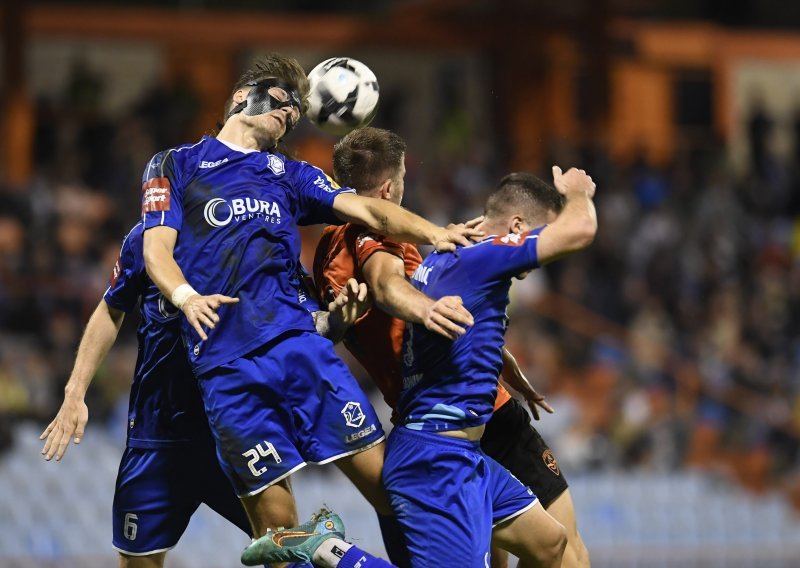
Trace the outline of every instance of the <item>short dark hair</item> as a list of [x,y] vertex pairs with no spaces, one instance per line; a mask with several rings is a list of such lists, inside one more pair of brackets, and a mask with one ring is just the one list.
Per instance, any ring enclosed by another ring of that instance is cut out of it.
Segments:
[[284,81],[296,89],[301,102],[301,115],[305,114],[308,109],[308,100],[310,88],[305,71],[296,59],[283,56],[276,53],[270,53],[254,62],[249,68],[244,71],[235,83],[223,109],[223,123],[227,120],[233,100],[233,96],[236,92],[252,83],[268,78],[277,78]]
[[406,149],[406,144],[400,136],[390,131],[372,127],[363,127],[352,131],[344,137],[335,145],[333,155],[333,165],[334,177],[339,185],[355,189],[359,192],[370,192],[389,175],[400,169]]
[[564,205],[564,196],[557,191],[554,187],[532,174],[524,172],[516,172],[507,175],[501,179],[496,188],[486,201],[485,216],[495,218],[500,217],[516,211],[533,222],[543,220],[549,212],[560,213]]

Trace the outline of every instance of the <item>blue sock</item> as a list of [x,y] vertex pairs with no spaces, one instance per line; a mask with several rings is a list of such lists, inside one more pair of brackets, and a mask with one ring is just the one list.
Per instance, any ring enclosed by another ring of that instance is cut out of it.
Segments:
[[402,527],[394,515],[382,515],[378,514],[378,518],[381,532],[385,548],[389,558],[393,564],[399,568],[411,568],[410,558],[406,547]]
[[375,557],[354,545],[343,555],[336,568],[395,568],[393,565],[385,560]]

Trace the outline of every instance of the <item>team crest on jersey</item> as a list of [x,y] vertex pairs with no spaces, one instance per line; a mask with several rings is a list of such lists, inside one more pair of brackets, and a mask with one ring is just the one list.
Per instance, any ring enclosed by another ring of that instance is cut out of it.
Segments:
[[275,155],[271,154],[268,157],[268,161],[267,165],[272,172],[276,175],[281,175],[285,173],[285,166],[283,160],[279,157]]
[[142,190],[143,195],[142,204],[142,214],[157,211],[166,211],[170,210],[170,185],[169,178],[152,178],[143,183]]
[[366,417],[359,402],[354,402],[350,401],[345,405],[341,411],[341,413],[344,417],[348,426],[355,428],[361,427]]

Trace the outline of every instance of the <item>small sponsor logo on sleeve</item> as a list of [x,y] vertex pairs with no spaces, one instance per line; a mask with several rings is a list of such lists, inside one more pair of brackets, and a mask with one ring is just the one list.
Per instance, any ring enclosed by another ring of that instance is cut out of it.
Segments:
[[118,257],[113,267],[112,272],[110,279],[110,285],[111,287],[115,286],[121,272],[120,258]]
[[360,248],[364,246],[367,242],[372,241],[377,241],[374,233],[365,232],[360,234],[357,238],[357,247]]
[[142,203],[142,212],[145,213],[157,211],[166,211],[170,210],[170,184],[168,178],[153,178],[146,181],[142,187],[143,198]]
[[497,237],[493,240],[493,244],[512,246],[520,246],[524,241],[523,235],[515,233],[511,233],[501,237]]

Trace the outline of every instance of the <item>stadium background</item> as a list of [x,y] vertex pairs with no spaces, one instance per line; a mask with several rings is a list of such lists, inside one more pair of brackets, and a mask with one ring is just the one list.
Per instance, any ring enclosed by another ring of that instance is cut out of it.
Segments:
[[[406,206],[437,221],[464,220],[479,213],[486,190],[506,171],[523,169],[546,175],[550,164],[582,166],[597,180],[600,230],[592,249],[536,273],[513,287],[509,344],[529,376],[558,411],[537,423],[571,482],[581,530],[596,566],[722,566],[780,568],[800,565],[800,6],[778,0],[646,0],[478,1],[436,0],[357,2],[212,0],[97,2],[2,0],[0,205],[0,566],[110,566],[116,562],[110,546],[110,506],[116,468],[123,447],[127,389],[136,354],[133,316],[89,391],[90,426],[84,442],[57,464],[40,460],[38,434],[57,411],[83,325],[102,294],[122,236],[138,217],[140,172],[153,152],[212,131],[233,78],[256,55],[274,50],[297,57],[307,70],[330,55],[357,57],[377,72],[383,97],[374,125],[395,130],[409,142]],[[340,510],[356,542],[381,552],[373,515],[334,467],[304,470],[294,481],[303,517],[324,501]],[[202,508],[166,566],[234,566],[247,539]],[[333,138],[306,124],[290,136],[289,145],[303,158],[329,170]],[[318,232],[304,231],[307,265]]]

